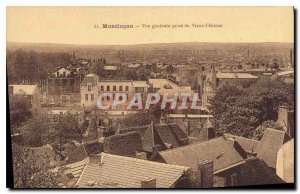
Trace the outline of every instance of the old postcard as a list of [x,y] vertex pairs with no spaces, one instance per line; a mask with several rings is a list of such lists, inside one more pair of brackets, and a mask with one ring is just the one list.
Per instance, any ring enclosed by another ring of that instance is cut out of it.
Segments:
[[7,7],[7,88],[10,123],[8,127],[8,152],[10,156],[7,173],[11,175],[11,188],[173,188],[259,188],[263,186],[271,188],[294,188],[294,136],[295,124],[294,111],[295,107],[294,50],[294,7]]

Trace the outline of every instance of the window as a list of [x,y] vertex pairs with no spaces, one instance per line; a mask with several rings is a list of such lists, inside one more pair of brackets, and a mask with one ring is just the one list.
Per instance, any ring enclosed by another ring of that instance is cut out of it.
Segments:
[[237,179],[237,174],[235,173],[234,172],[231,176],[231,186],[237,186],[238,185],[237,182],[238,182]]
[[110,100],[110,96],[107,96],[107,100]]
[[119,91],[123,91],[123,87],[121,86],[119,86]]
[[129,87],[127,86],[125,86],[125,91],[129,91]]
[[88,85],[88,91],[91,91],[91,85]]
[[99,90],[104,91],[104,86],[101,86],[101,89]]
[[94,94],[91,94],[91,101],[94,101]]
[[107,86],[107,91],[110,91],[110,86]]
[[144,91],[144,87],[135,87],[135,92],[143,93]]
[[85,94],[85,101],[88,101],[88,94]]
[[113,91],[116,91],[116,86],[113,86]]

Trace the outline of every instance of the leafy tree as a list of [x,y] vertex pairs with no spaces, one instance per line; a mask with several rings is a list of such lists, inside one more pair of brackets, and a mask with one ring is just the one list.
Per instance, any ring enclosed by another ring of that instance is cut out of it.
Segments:
[[25,96],[17,95],[10,95],[9,98],[9,109],[10,117],[11,131],[12,133],[16,133],[18,132],[18,128],[17,127],[19,126],[30,118],[31,118],[30,106],[28,101],[29,100],[23,97]]
[[56,148],[58,149],[61,154],[63,150],[63,145],[72,141],[72,140],[79,141],[81,142],[83,137],[83,132],[80,130],[82,129],[79,124],[77,115],[69,114],[61,114],[63,115],[59,115],[58,122],[54,123],[52,128],[51,128],[46,132],[45,136],[48,142]]
[[238,85],[228,84],[221,85],[217,90],[215,95],[212,99],[210,109],[214,117],[214,123],[217,130],[217,134],[221,134],[227,132],[245,137],[252,138],[255,129],[266,120],[276,120],[278,115],[277,110],[280,105],[285,105],[289,107],[294,107],[294,88],[292,84],[288,84],[278,79],[270,79],[260,78],[248,88],[242,88]]
[[214,115],[214,123],[216,127],[218,135],[219,134],[221,134],[225,132],[229,132],[229,130],[238,129],[240,128],[237,126],[239,122],[235,121],[233,121],[233,119],[237,119],[237,117],[233,118],[232,117],[236,108],[235,109],[235,105],[238,99],[243,96],[245,91],[242,88],[235,85],[230,84],[226,83],[219,88],[218,89],[215,95],[212,99],[210,103],[211,104],[209,108],[211,111],[212,115]]
[[138,113],[132,114],[125,118],[123,122],[124,126],[127,127],[132,127],[139,126],[148,125],[150,124],[152,120],[151,121],[151,117],[150,113],[146,112],[142,112]]
[[51,126],[47,119],[44,115],[40,115],[39,117],[36,117],[29,120],[22,126],[20,128],[20,133],[23,135],[24,143],[26,146],[37,147],[41,146],[48,142],[46,135],[51,128]]
[[[24,147],[16,146],[18,145],[12,144],[13,167],[14,187],[17,188],[58,188],[58,183],[60,182],[60,178],[58,174],[53,172],[49,171],[49,169],[43,167],[43,165],[38,165],[37,162],[37,158],[34,158],[31,153],[30,155],[30,150]],[[45,160],[45,164],[46,163],[50,161]],[[45,158],[48,156],[44,156]]]

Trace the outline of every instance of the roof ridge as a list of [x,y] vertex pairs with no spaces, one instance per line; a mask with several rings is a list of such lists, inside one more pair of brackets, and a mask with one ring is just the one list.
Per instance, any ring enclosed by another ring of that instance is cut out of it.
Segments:
[[253,139],[248,138],[241,136],[233,135],[228,133],[224,133],[224,135],[229,135],[240,138],[253,141],[260,142],[260,141]]
[[103,152],[99,155],[104,156],[105,156],[117,158],[121,158],[126,160],[137,161],[142,163],[158,165],[159,166],[168,166],[180,169],[185,168],[186,168],[186,170],[190,168],[191,167],[177,165],[171,164],[163,163],[152,161],[146,160],[135,158],[123,156],[118,155],[110,154]]
[[215,141],[222,138],[223,139],[226,141],[223,136],[220,136],[206,141],[200,142],[199,142],[192,144],[187,145],[178,147],[177,148],[169,149],[162,151],[158,152],[160,153],[164,153],[176,150],[181,150],[187,147],[193,147],[200,144],[205,144],[209,143],[213,141]]
[[121,130],[130,129],[138,128],[143,127],[149,127],[151,125],[141,125],[139,126],[129,127],[121,129]]
[[267,127],[266,130],[270,130],[282,133],[286,134],[285,133],[285,131],[280,130],[269,127]]

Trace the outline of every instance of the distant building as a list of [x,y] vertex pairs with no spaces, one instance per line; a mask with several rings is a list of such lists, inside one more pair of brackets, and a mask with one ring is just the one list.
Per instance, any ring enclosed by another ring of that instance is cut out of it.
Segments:
[[230,73],[216,72],[216,71],[213,64],[213,68],[212,66],[211,71],[207,76],[206,79],[202,85],[203,85],[202,92],[202,101],[204,108],[206,108],[210,105],[209,101],[215,94],[217,87],[221,85],[226,83],[237,84],[243,87],[249,87],[254,81],[258,79],[258,77],[248,73]]
[[77,71],[68,69],[69,68],[60,67],[62,68],[59,68],[54,72],[50,74],[47,78],[47,105],[54,106],[71,106],[78,105],[80,102],[80,79],[77,75]]
[[97,106],[98,99],[101,94],[110,92],[111,96],[105,96],[101,101],[102,105],[105,106],[111,105],[109,110],[111,110],[111,106],[115,98],[115,94],[120,93],[125,94],[127,98],[126,102],[118,105],[115,110],[122,110],[127,111],[127,107],[133,97],[134,97],[135,93],[140,93],[144,103],[147,96],[149,85],[144,81],[120,80],[119,81],[113,80],[99,80],[99,77],[95,74],[88,74],[84,79],[80,86],[81,102],[81,106],[88,107]]
[[198,142],[202,141],[206,141],[215,137],[216,135],[215,129],[212,124],[210,120],[213,119],[213,115],[203,114],[168,114],[166,120],[167,118],[167,122],[172,122],[176,124],[190,137],[196,138],[194,140]]
[[217,86],[219,86],[219,85],[227,82],[228,83],[236,83],[244,87],[249,87],[254,81],[258,79],[258,77],[248,73],[225,73],[219,72],[216,74],[217,82]]
[[38,85],[9,85],[9,89],[8,87],[10,97],[11,96],[15,95],[17,96],[21,96],[28,100],[28,102],[30,105],[31,110],[33,114],[37,114],[40,110],[41,106],[40,101],[41,100],[40,93]]
[[[174,94],[178,94],[178,99],[177,97],[176,105],[174,109],[170,110],[171,113],[178,113],[195,112],[195,113],[200,112],[200,108],[198,111],[197,109],[191,110],[192,102],[194,98],[194,94],[196,94],[197,100],[195,103],[196,106],[201,106],[201,100],[197,94],[192,90],[190,86],[180,86],[171,81],[167,79],[149,79],[149,82],[151,86],[151,90],[148,92],[158,93],[161,97],[161,101],[166,94],[167,98],[168,99],[172,99],[174,98]],[[183,109],[180,109],[181,104],[182,106],[183,100],[183,95],[185,95],[186,94],[190,94],[187,98],[186,105],[187,108]],[[170,107],[173,102],[174,101],[166,103],[166,107]]]

